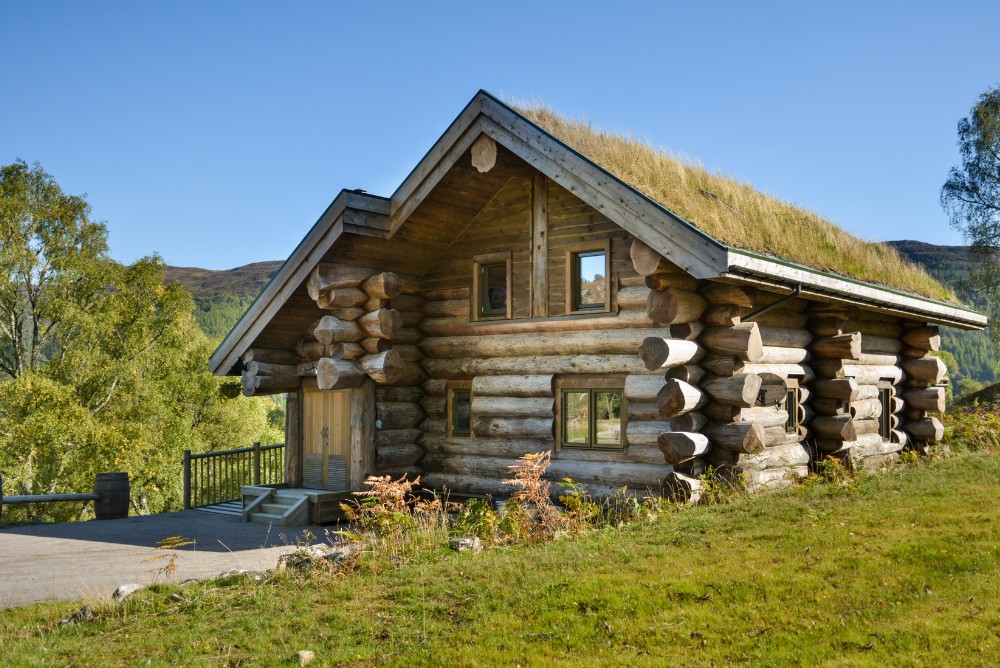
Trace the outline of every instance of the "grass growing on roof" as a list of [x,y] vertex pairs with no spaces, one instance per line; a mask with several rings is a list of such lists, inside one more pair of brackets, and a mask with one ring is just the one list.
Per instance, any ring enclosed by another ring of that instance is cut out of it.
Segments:
[[953,293],[930,276],[920,267],[904,259],[893,249],[880,243],[863,241],[813,213],[768,195],[732,178],[708,172],[700,165],[685,161],[654,148],[630,136],[597,130],[588,123],[568,119],[540,105],[515,105],[518,111],[572,148],[709,235],[730,246],[751,250],[853,278],[915,293],[940,300],[957,301]]

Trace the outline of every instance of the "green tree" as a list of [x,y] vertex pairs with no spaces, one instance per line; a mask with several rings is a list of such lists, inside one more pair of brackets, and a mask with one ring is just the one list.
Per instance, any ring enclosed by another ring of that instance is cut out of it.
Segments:
[[[140,511],[154,512],[179,507],[182,450],[200,451],[247,444],[255,440],[281,441],[279,431],[268,424],[267,404],[244,398],[225,400],[219,393],[219,380],[208,373],[205,362],[213,347],[194,321],[192,297],[178,284],[164,285],[164,268],[158,257],[144,258],[126,266],[109,258],[104,225],[91,221],[84,198],[66,195],[40,166],[18,162],[0,168],[0,397],[0,470],[21,494],[88,490],[98,471],[128,471],[132,482],[134,506]],[[33,507],[35,515],[63,520],[80,511],[65,504]]]
[[[979,261],[979,266],[964,284],[986,297],[987,309],[995,316],[998,310],[995,297],[1000,287],[1000,86],[984,92],[965,118],[959,121],[957,128],[962,165],[951,169],[941,192],[941,202],[953,226],[962,232]],[[994,342],[1000,342],[1000,330],[993,328]]]

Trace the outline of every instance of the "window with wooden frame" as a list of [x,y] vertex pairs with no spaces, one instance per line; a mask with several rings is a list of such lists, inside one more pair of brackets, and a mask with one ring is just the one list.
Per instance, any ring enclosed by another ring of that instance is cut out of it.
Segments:
[[794,433],[798,431],[799,423],[799,381],[795,378],[788,378],[786,381],[786,389],[785,408],[787,415],[785,426],[785,433]]
[[879,415],[879,433],[883,441],[890,441],[892,425],[891,423],[892,417],[892,388],[891,381],[883,380],[878,383],[878,396],[881,407]]
[[510,318],[511,310],[511,283],[512,253],[506,252],[475,256],[473,260],[473,316],[475,320],[502,319]]
[[566,304],[567,313],[581,313],[611,310],[610,255],[610,239],[596,245],[592,243],[574,246],[567,251]]
[[472,415],[471,406],[472,398],[471,381],[448,381],[447,386],[447,437],[469,437],[472,433]]
[[559,448],[618,450],[623,450],[627,444],[625,439],[627,407],[624,395],[624,377],[584,377],[557,379],[556,386],[558,395],[556,420]]

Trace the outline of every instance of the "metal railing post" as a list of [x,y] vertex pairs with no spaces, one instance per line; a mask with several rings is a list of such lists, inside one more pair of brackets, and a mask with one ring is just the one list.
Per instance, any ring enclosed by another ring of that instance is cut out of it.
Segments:
[[261,485],[261,471],[260,450],[261,446],[259,441],[255,441],[253,447],[254,486]]
[[185,510],[191,509],[191,449],[186,449],[183,454],[183,506]]

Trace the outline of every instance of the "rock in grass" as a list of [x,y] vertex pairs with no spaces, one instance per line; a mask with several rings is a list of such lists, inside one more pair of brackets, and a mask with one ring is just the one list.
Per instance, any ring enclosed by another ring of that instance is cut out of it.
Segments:
[[124,600],[140,589],[143,589],[143,585],[136,583],[129,583],[127,584],[122,584],[113,592],[112,597],[116,602],[120,602]]
[[477,537],[467,537],[463,538],[451,539],[449,544],[452,550],[459,552],[466,551],[472,551],[477,552],[482,550],[483,548],[481,540]]
[[84,606],[70,617],[59,621],[59,626],[72,625],[82,622],[86,622],[93,621],[95,617],[93,610],[90,606]]
[[300,650],[297,654],[297,656],[300,666],[306,666],[310,664],[315,658],[315,653],[310,650]]
[[279,558],[278,569],[280,571],[290,568],[301,570],[306,570],[320,562],[325,562],[330,565],[337,566],[357,555],[360,548],[355,544],[347,542],[339,542],[331,545],[318,544],[301,547],[291,554],[284,555]]

